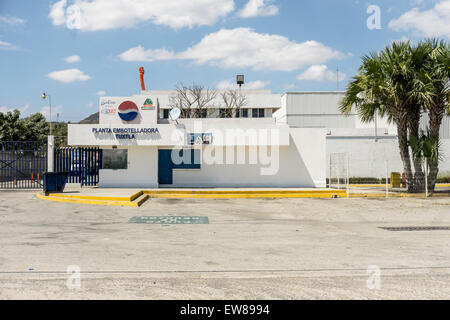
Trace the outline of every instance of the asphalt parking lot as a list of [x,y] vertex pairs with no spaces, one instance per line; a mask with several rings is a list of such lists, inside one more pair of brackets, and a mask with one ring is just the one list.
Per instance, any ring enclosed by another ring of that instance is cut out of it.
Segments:
[[[450,227],[450,199],[442,198],[431,200],[409,199],[285,199],[267,200],[243,199],[221,200],[189,199],[151,199],[139,208],[97,206],[50,202],[37,199],[34,192],[0,192],[0,299],[7,299],[232,299],[379,299],[450,298],[450,231],[444,227]],[[208,224],[166,224],[149,224],[129,223],[131,218],[157,216],[166,217],[183,216],[208,217]],[[75,288],[67,286],[69,265],[80,269],[81,280]],[[438,227],[443,230],[405,231],[388,231],[380,227]]]

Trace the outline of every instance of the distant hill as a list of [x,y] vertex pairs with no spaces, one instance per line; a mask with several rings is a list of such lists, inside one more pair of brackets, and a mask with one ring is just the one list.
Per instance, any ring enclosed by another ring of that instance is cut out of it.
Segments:
[[79,122],[81,124],[99,124],[99,112],[95,112],[97,113],[92,114],[86,118],[84,119]]

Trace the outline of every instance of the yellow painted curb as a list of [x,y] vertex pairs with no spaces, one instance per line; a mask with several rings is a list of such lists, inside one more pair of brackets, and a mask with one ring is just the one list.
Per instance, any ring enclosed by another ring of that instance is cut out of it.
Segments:
[[[384,188],[387,186],[384,184],[350,184],[350,188],[354,187],[355,188]],[[443,184],[438,183],[437,185],[436,183],[436,187],[450,187],[450,183],[441,183]],[[389,186],[390,189],[391,187],[391,185],[387,185]]]
[[[384,184],[350,184],[350,188],[374,188],[372,187],[379,188],[386,188],[386,185]],[[390,187],[392,186],[388,185],[390,189]]]
[[76,195],[72,195],[64,193],[52,193],[48,194],[49,197],[53,197],[66,198],[81,200],[101,200],[122,201],[133,201],[139,197],[143,194],[143,191],[140,191],[128,197],[124,197],[116,196],[118,197],[102,196],[98,196]]
[[253,199],[276,198],[334,198],[332,197],[344,198],[348,196],[346,194],[338,193],[328,193],[330,194],[322,193],[318,194],[312,193],[266,193],[262,194],[250,193],[246,194],[242,193],[238,194],[228,194],[224,193],[216,194],[198,194],[166,193],[155,193],[153,194],[148,194],[153,198],[172,198],[195,199]]
[[36,195],[39,198],[44,200],[56,202],[71,203],[85,204],[96,205],[119,206],[138,207],[144,203],[149,197],[148,195],[144,195],[142,198],[135,202],[127,201],[102,200],[99,199],[95,200],[82,199],[68,198],[59,197],[45,196],[38,192]]
[[219,195],[223,194],[228,195],[263,195],[270,194],[268,195],[280,194],[278,195],[289,194],[289,195],[296,194],[300,195],[304,194],[308,195],[315,194],[319,195],[323,194],[327,195],[329,194],[346,195],[346,190],[286,190],[176,190],[163,189],[161,190],[144,190],[143,192],[151,195],[162,194],[191,195],[210,195],[208,194]]
[[[386,198],[386,194],[382,193],[351,193],[349,198]],[[388,198],[411,198],[426,199],[426,198],[425,194],[419,194],[397,193],[389,193]],[[435,194],[429,195],[429,198],[446,197],[450,197],[450,194],[446,193],[445,194],[433,193]]]

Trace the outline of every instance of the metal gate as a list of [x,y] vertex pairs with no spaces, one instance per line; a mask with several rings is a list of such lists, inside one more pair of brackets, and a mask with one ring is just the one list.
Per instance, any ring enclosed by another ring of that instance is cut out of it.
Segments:
[[43,174],[47,169],[47,143],[40,141],[0,141],[0,189],[27,189],[42,188],[42,182]]
[[102,167],[102,150],[99,148],[90,148],[68,147],[63,148],[54,148],[54,172],[63,171],[69,172],[68,183],[79,183],[86,186],[94,186],[98,184],[99,180],[99,171]]

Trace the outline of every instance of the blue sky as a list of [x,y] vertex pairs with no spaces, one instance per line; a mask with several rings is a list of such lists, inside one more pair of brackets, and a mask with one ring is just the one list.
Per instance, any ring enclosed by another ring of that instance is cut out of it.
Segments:
[[[408,39],[413,41],[432,36],[446,39],[450,37],[450,0],[381,0],[377,1],[337,0],[123,0],[66,0],[58,1],[0,0],[0,113],[15,108],[22,110],[24,115],[37,112],[47,113],[47,102],[41,99],[42,92],[48,92],[52,97],[53,115],[60,114],[60,120],[76,122],[97,110],[99,95],[102,91],[109,96],[126,96],[139,93],[138,67],[145,66],[147,87],[151,89],[173,89],[179,82],[200,84],[212,88],[229,86],[239,72],[245,74],[248,88],[266,88],[279,93],[289,91],[324,91],[337,89],[336,68],[341,70],[340,90],[344,88],[347,82],[356,72],[362,55],[381,48],[395,40]],[[367,9],[371,4],[380,8],[381,29],[368,29],[367,22],[369,16]]]

